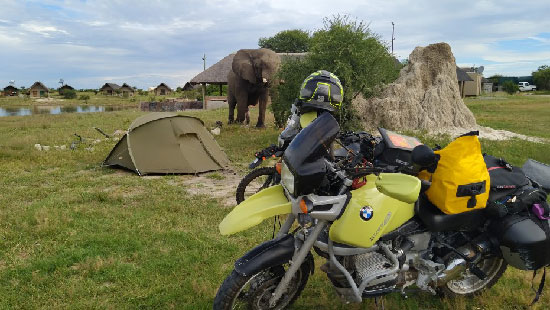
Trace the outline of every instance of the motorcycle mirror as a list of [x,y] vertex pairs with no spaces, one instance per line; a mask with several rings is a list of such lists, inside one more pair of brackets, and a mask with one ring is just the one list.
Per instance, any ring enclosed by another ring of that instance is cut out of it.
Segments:
[[436,156],[436,155],[432,149],[426,145],[422,144],[415,147],[412,151],[411,157],[413,163],[421,167],[428,167],[432,165],[437,161]]

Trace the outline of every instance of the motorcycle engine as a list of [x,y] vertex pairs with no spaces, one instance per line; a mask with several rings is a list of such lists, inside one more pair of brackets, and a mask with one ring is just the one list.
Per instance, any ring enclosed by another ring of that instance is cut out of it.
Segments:
[[397,281],[398,274],[396,273],[390,275],[384,274],[385,271],[389,271],[392,266],[391,261],[382,254],[377,252],[364,253],[366,254],[357,255],[353,257],[353,263],[356,273],[356,282],[359,284],[365,280],[375,276],[375,278],[370,280],[369,285],[365,290],[373,290],[385,288],[395,285]]

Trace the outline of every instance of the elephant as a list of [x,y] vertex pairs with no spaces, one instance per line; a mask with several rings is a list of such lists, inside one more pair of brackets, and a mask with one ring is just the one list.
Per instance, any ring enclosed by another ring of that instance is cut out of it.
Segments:
[[275,75],[280,65],[280,59],[276,52],[268,49],[263,48],[259,49],[242,49],[237,52],[233,59],[231,70],[228,74],[228,87],[229,123],[234,123],[234,110],[237,106],[237,113],[236,122],[241,123],[245,120],[247,125],[249,121],[248,106],[254,106],[259,103],[259,115],[256,127],[265,127],[264,121],[267,104],[269,100],[269,88],[277,83]]

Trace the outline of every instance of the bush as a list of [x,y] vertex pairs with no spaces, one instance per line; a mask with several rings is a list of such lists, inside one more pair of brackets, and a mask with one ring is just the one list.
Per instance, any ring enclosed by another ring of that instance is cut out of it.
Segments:
[[509,94],[513,94],[519,91],[519,87],[517,84],[510,80],[506,81],[502,84],[502,86],[503,90]]
[[66,99],[74,99],[78,96],[77,95],[75,90],[67,89],[63,92],[63,98]]
[[532,73],[533,79],[535,84],[539,90],[550,90],[550,68],[548,65],[544,65],[539,67],[537,71]]
[[80,95],[79,100],[83,100],[85,103],[86,104],[87,104],[89,99],[90,99],[90,96],[88,95]]
[[259,47],[263,48],[267,48],[279,53],[292,53],[307,52],[309,44],[310,38],[309,33],[302,30],[297,29],[293,30],[288,30],[282,31],[278,33],[274,36],[269,38],[260,38],[258,42]]
[[367,99],[375,94],[381,85],[394,81],[398,76],[401,65],[397,65],[395,59],[388,51],[388,47],[381,42],[379,36],[371,32],[366,24],[351,19],[347,16],[337,16],[330,19],[325,19],[323,28],[314,32],[310,42],[309,52],[303,60],[291,60],[283,63],[278,73],[280,79],[286,82],[273,88],[272,95],[273,103],[271,107],[278,126],[284,126],[286,120],[290,113],[290,107],[298,94],[300,86],[304,78],[314,71],[324,69],[337,75],[340,79],[344,88],[344,98],[342,107],[336,115],[342,129],[354,129],[358,124],[356,114],[351,105],[351,101],[360,93]]

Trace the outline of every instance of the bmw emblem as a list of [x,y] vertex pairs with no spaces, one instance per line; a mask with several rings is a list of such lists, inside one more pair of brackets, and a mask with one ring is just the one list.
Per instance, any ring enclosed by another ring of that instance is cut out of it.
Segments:
[[370,206],[366,206],[362,208],[361,208],[360,212],[360,216],[364,221],[368,221],[373,218],[373,210]]

